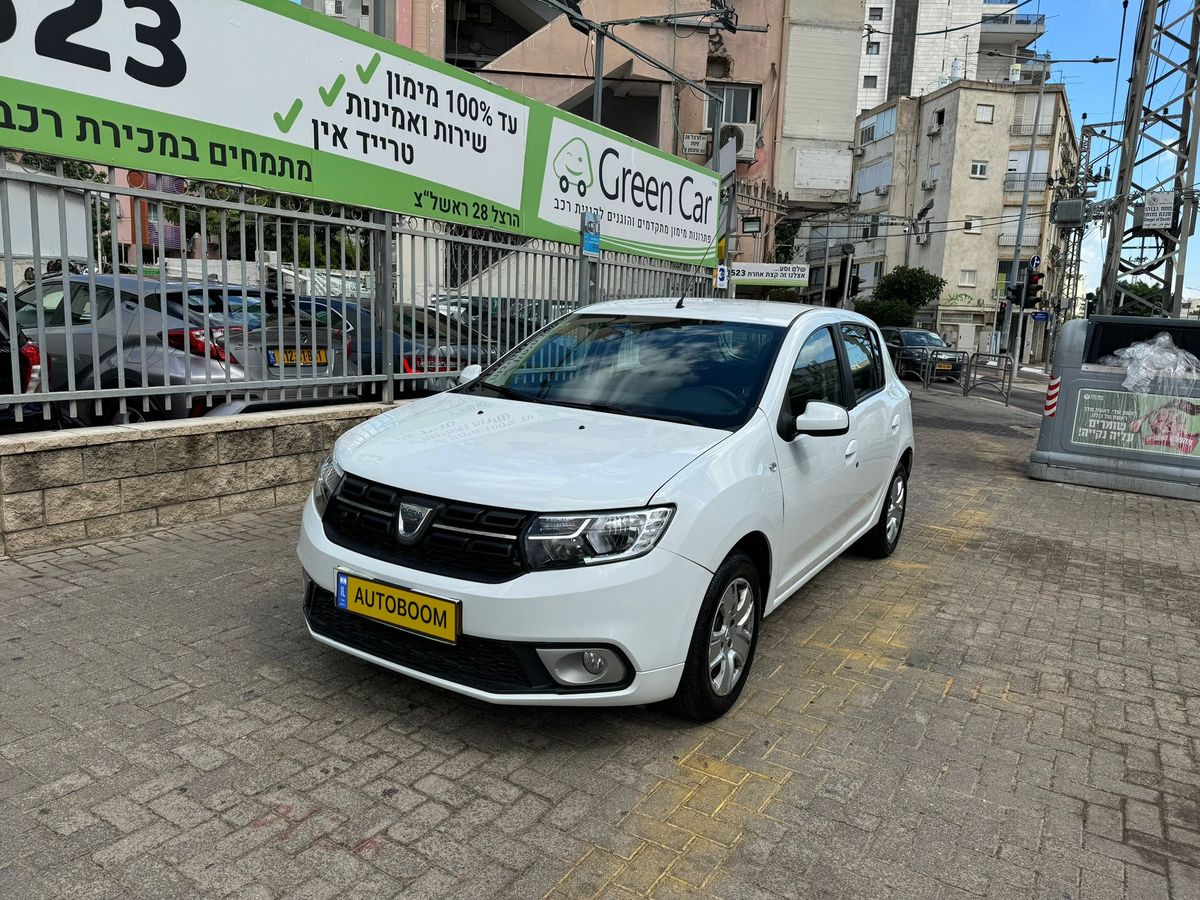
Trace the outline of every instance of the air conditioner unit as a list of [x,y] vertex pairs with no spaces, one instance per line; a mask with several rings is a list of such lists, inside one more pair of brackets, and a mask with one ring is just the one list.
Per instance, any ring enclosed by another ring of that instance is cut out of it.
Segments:
[[928,243],[930,239],[930,235],[925,233],[918,233],[915,237],[916,244],[921,245],[929,244]]
[[719,143],[722,147],[732,139],[736,142],[736,156],[738,161],[752,161],[756,160],[757,126],[752,123],[726,123],[721,126]]
[[877,196],[884,197],[890,195],[891,185],[886,183],[885,185],[881,185],[875,188],[875,192]]
[[865,148],[860,146],[858,147],[852,147],[852,153],[853,157],[858,158],[862,158],[865,154]]
[[937,179],[927,179],[922,182],[922,186],[923,190],[930,191],[934,190],[936,187],[938,182]]
[[928,128],[927,135],[930,137],[935,137],[942,131],[943,125],[935,122]]

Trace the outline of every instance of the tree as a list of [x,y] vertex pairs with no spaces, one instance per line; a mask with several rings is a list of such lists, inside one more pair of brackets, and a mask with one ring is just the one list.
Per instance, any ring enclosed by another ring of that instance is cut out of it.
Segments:
[[795,253],[795,245],[796,237],[801,227],[801,221],[792,219],[780,222],[776,227],[775,236],[774,263],[789,263],[793,261]]
[[1119,286],[1133,295],[1143,299],[1148,305],[1140,303],[1128,302],[1116,311],[1121,315],[1147,317],[1162,314],[1165,305],[1161,289],[1147,283],[1135,281],[1119,281]]
[[[937,301],[947,284],[946,280],[920,267],[899,266],[880,278],[873,291],[873,298],[877,301],[896,301],[904,303],[911,307],[914,311],[933,304]],[[862,307],[860,302],[856,308]]]
[[912,327],[915,319],[916,308],[902,300],[892,299],[880,299],[876,297],[855,301],[855,311],[865,316],[881,327]]

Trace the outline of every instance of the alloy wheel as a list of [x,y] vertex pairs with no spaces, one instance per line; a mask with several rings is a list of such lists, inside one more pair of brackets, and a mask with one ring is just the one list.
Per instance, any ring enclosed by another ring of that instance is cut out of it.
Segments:
[[906,496],[906,486],[903,474],[897,473],[889,490],[888,503],[886,514],[886,535],[889,545],[895,545],[899,538],[905,512]]
[[745,578],[736,578],[726,587],[715,610],[709,633],[709,676],[713,692],[720,697],[728,696],[742,679],[753,643],[755,620],[755,600],[753,588]]

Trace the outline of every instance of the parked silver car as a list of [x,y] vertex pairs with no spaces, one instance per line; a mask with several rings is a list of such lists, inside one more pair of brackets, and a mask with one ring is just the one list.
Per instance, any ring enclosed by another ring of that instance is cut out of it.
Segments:
[[[94,403],[80,404],[84,421],[93,424],[130,419],[179,418],[213,413],[230,414],[265,405],[274,406],[342,397],[344,387],[320,381],[358,376],[348,349],[348,336],[302,312],[288,295],[224,285],[199,285],[110,276],[50,278],[15,295],[16,319],[21,328],[36,338],[50,361],[52,392],[123,389],[136,398],[128,400],[128,413],[121,415],[117,398],[105,398],[97,412]],[[140,388],[179,387],[178,391],[138,395]]]

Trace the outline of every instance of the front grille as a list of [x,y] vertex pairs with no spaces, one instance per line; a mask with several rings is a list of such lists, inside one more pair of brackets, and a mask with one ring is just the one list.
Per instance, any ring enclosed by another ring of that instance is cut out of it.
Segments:
[[[482,583],[497,583],[509,580],[527,571],[520,538],[532,515],[525,512],[491,508],[416,495],[347,474],[338,495],[330,502],[323,524],[327,539],[350,550],[418,570]],[[432,521],[418,541],[412,544],[402,544],[398,537],[397,522],[401,500],[421,502],[435,509]]]
[[446,680],[492,693],[562,692],[542,664],[533,647],[464,635],[452,646],[409,633],[363,616],[337,608],[333,594],[310,583],[307,591],[305,611],[309,626],[318,634],[376,657]]

